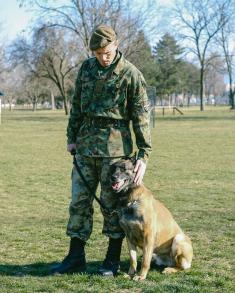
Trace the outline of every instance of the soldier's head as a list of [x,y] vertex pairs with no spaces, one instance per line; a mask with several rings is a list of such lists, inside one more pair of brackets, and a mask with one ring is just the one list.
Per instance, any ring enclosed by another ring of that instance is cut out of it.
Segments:
[[93,52],[99,63],[104,67],[106,67],[110,65],[113,61],[116,55],[118,44],[117,36],[115,32],[112,28],[112,27],[105,25],[99,25],[93,32],[91,36],[90,43],[90,48]]

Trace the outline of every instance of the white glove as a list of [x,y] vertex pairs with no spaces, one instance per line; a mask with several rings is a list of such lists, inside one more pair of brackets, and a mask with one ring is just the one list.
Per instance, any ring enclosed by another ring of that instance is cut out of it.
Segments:
[[134,172],[136,172],[135,179],[134,177],[134,182],[138,185],[140,185],[142,182],[142,180],[144,176],[146,169],[146,162],[145,164],[142,160],[138,159],[136,162],[135,169],[134,167]]

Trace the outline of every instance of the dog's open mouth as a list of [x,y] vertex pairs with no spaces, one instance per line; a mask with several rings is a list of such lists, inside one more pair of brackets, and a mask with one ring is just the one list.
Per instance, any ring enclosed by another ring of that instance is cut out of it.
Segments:
[[122,180],[122,181],[112,183],[112,186],[113,190],[117,191],[124,185],[125,181],[126,180]]

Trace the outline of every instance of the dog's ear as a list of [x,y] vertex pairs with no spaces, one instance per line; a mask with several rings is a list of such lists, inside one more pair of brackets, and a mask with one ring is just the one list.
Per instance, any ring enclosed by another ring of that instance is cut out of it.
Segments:
[[126,161],[126,168],[130,170],[134,170],[136,163],[136,155],[132,155],[134,156],[128,157],[128,159]]

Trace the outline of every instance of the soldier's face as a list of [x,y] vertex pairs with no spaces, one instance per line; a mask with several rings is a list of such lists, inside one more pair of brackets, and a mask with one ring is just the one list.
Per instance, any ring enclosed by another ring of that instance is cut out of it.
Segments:
[[116,55],[116,50],[117,52],[118,44],[116,40],[108,45],[102,48],[100,48],[94,51],[94,54],[98,61],[101,65],[101,66],[106,67],[110,65],[113,61]]

